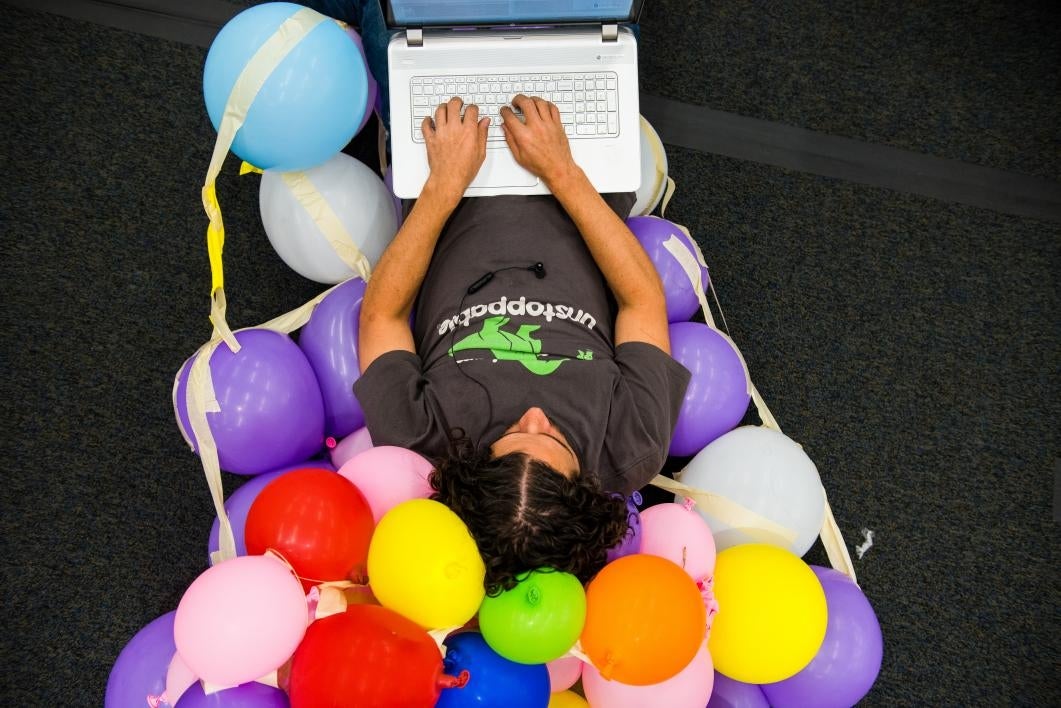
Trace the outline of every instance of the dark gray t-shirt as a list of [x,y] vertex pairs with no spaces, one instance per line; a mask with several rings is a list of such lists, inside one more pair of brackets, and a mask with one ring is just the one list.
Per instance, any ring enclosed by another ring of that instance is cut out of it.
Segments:
[[[529,408],[537,405],[566,436],[579,458],[583,472],[597,475],[606,489],[629,492],[646,484],[662,467],[690,373],[654,345],[634,342],[613,346],[615,306],[608,287],[572,221],[553,196],[466,198],[453,214],[439,241],[416,304],[413,332],[417,354],[395,351],[379,356],[354,385],[374,443],[404,446],[428,456],[443,456],[447,449],[447,431],[458,426],[478,445],[489,445]],[[621,216],[629,213],[633,195],[605,195],[610,206]],[[475,293],[467,294],[470,286],[491,270],[495,275]],[[531,269],[537,261],[544,265],[545,277],[539,278]]]

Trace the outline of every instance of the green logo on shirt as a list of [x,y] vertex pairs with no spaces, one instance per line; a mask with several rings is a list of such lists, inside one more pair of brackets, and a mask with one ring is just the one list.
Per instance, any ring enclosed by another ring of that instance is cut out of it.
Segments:
[[485,318],[480,332],[467,336],[455,344],[448,352],[451,357],[457,352],[472,350],[489,350],[497,360],[517,361],[529,371],[537,375],[550,375],[567,359],[539,359],[542,347],[541,341],[531,335],[541,327],[537,325],[522,324],[515,333],[505,331],[501,329],[510,322],[510,318],[502,316]]

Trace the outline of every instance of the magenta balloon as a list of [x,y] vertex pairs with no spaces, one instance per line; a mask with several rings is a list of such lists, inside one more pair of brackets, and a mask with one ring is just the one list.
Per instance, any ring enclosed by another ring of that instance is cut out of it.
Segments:
[[[635,491],[632,495],[626,498],[629,530],[623,540],[618,544],[607,551],[607,563],[624,556],[639,553],[641,548],[642,527],[640,514],[638,507],[642,502],[642,498],[639,492]],[[623,496],[618,493],[614,496]]]
[[353,392],[353,385],[360,375],[357,345],[360,308],[366,285],[360,278],[354,278],[338,286],[317,305],[308,321],[301,330],[298,343],[315,372],[324,403],[326,434],[340,438],[364,426],[364,414]]
[[780,708],[810,706],[817,708],[844,708],[855,705],[869,692],[879,673],[882,661],[883,643],[880,626],[870,603],[853,580],[839,571],[811,565],[811,569],[821,582],[825,592],[828,614],[826,635],[820,649],[810,664],[794,676],[783,681],[760,686],[772,706]]
[[[224,344],[218,345],[209,362],[216,397],[221,412],[206,414],[207,420],[216,443],[221,469],[238,474],[258,474],[303,461],[321,450],[324,440],[324,406],[316,377],[304,354],[287,335],[264,329],[245,329],[234,334],[242,349],[235,354]],[[194,449],[198,451],[188,417],[186,395],[191,359],[180,369],[174,400],[178,421]]]
[[147,696],[158,696],[164,693],[168,666],[176,650],[173,631],[175,610],[157,618],[139,630],[121,651],[109,675],[105,696],[105,708],[126,708],[130,706],[147,706]]
[[[245,525],[250,506],[265,486],[278,477],[293,470],[307,468],[324,469],[335,472],[335,468],[330,462],[323,460],[308,460],[310,461],[289,466],[251,478],[234,491],[224,503],[233,531],[237,555],[242,556],[247,555],[245,540]],[[208,555],[219,550],[219,537],[220,521],[215,515],[208,541]]]
[[290,705],[287,695],[280,689],[254,682],[245,683],[235,687],[229,688],[207,695],[200,682],[195,682],[180,698],[174,708],[286,708]]
[[694,455],[715,439],[735,428],[747,411],[750,398],[745,370],[738,353],[725,336],[704,324],[687,322],[670,324],[670,346],[672,356],[691,372],[691,379],[680,409],[669,451],[672,456]]
[[[669,322],[684,322],[692,318],[699,308],[699,300],[693,286],[684,270],[664,246],[669,239],[676,238],[684,245],[692,258],[696,259],[696,248],[682,230],[668,220],[650,216],[638,216],[627,219],[627,224],[648,255],[661,279],[666,299],[666,309]],[[708,268],[698,265],[702,289],[706,292],[709,286]]]
[[724,676],[715,670],[713,690],[706,708],[771,708],[769,703],[758,685],[740,682]]

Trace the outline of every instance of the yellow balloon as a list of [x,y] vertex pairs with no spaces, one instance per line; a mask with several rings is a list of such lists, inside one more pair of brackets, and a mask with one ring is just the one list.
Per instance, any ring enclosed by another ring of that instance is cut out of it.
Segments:
[[827,622],[827,609],[824,590],[810,567],[790,551],[766,544],[746,544],[725,549],[717,555],[713,591],[720,607],[710,630],[709,648],[716,670],[728,677],[745,683],[760,684],[777,682],[795,675],[812,661],[824,640]]
[[572,691],[569,690],[552,694],[547,708],[588,708],[589,704],[585,699]]
[[393,610],[429,630],[463,625],[475,615],[485,595],[484,585],[485,567],[476,545],[464,522],[444,504],[428,499],[414,499],[395,506],[381,518],[372,537],[367,562],[370,587],[381,605]]

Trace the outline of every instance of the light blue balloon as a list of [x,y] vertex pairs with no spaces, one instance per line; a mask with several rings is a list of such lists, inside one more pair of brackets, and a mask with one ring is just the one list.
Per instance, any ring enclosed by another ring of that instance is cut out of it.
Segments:
[[[369,77],[363,57],[355,42],[335,21],[328,19],[310,31],[271,73],[252,103],[243,126],[237,133],[231,149],[240,158],[260,168],[287,171],[303,170],[321,164],[341,150],[355,135],[367,110]],[[215,130],[219,129],[229,95],[240,73],[266,40],[295,12],[306,8],[291,3],[275,2],[252,7],[238,14],[223,27],[213,41],[206,60],[203,82],[206,107]]]

